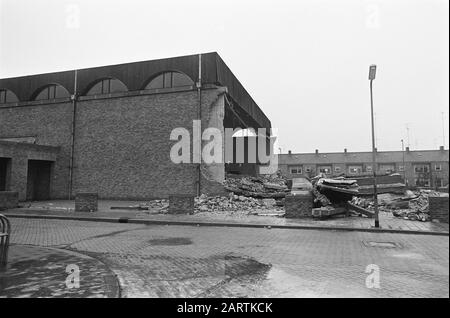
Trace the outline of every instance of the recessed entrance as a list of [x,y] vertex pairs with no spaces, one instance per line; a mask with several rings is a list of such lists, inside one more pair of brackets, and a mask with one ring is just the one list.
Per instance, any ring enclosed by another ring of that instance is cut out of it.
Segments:
[[0,191],[8,191],[9,189],[9,181],[10,175],[11,159],[9,158],[0,158]]
[[37,160],[29,160],[28,163],[27,191],[27,200],[33,201],[46,200],[50,199],[50,187],[52,166],[53,162],[49,161]]

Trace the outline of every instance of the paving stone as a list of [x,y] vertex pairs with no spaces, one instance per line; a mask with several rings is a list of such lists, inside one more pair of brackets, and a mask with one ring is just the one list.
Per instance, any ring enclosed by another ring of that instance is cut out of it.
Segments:
[[[38,245],[57,246],[95,257],[103,262],[117,275],[121,285],[123,297],[344,297],[448,297],[449,240],[447,236],[413,235],[382,233],[340,232],[307,230],[205,227],[177,226],[148,226],[125,224],[56,220],[12,219],[13,229],[12,241],[16,243]],[[365,283],[368,275],[365,271],[369,264],[376,264],[380,270],[380,289],[368,289]],[[364,242],[394,242],[402,248],[368,247]],[[24,294],[34,293],[25,289]]]

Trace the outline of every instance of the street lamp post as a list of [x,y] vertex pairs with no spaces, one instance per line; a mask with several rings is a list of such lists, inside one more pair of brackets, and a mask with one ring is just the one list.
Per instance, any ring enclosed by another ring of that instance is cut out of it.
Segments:
[[379,213],[378,209],[377,190],[377,186],[376,169],[377,171],[376,162],[376,158],[375,135],[374,121],[373,100],[373,94],[372,85],[375,78],[376,72],[376,65],[370,65],[369,72],[370,88],[371,110],[371,117],[372,139],[372,168],[373,174],[374,206],[375,228],[379,228]]
[[401,139],[402,147],[402,157],[403,173],[404,181],[406,185],[407,186],[408,186],[406,178],[406,171],[405,160],[404,145],[404,141],[405,140]]

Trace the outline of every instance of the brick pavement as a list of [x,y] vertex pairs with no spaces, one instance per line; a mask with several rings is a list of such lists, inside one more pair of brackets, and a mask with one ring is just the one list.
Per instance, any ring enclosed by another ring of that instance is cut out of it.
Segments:
[[[449,240],[447,236],[404,235],[400,234],[277,229],[237,228],[178,226],[149,226],[126,224],[56,220],[12,219],[13,227],[12,241],[18,243],[60,247],[93,256],[103,261],[118,276],[124,297],[345,297],[448,297]],[[365,284],[367,276],[365,269],[368,264],[377,264],[380,269],[380,289],[368,289]],[[392,242],[398,244],[398,248],[368,247],[369,241],[378,242]]]
[[[15,244],[10,246],[7,268],[0,269],[0,298],[13,297],[27,298],[46,297],[71,297],[92,298],[119,297],[119,286],[116,278],[106,265],[95,259],[82,254],[66,250],[45,247]],[[79,277],[79,287],[76,286],[76,281]],[[70,272],[73,268],[74,272]]]

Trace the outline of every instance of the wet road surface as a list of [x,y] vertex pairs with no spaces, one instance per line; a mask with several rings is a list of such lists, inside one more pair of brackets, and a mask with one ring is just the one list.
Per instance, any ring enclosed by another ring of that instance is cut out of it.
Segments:
[[13,232],[12,243],[56,247],[88,255],[100,260],[118,276],[122,297],[449,297],[449,240],[447,236],[414,235],[331,231],[180,226],[148,226],[128,224],[12,218]]

